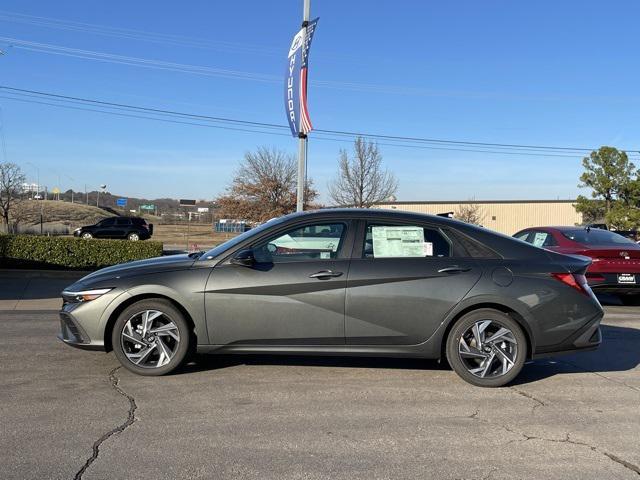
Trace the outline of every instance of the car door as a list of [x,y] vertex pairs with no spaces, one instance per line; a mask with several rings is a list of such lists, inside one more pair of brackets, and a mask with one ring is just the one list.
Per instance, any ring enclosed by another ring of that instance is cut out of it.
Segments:
[[481,276],[481,269],[473,259],[461,253],[452,240],[437,226],[419,223],[405,223],[381,221],[361,221],[360,233],[356,238],[356,244],[347,282],[345,310],[345,335],[347,344],[390,345],[413,345],[426,341],[441,323],[449,311],[464,298]]
[[206,319],[211,344],[288,345],[323,345],[344,344],[344,312],[345,290],[353,238],[350,222],[341,220],[324,220],[284,227],[273,233],[259,239],[242,252],[253,256],[254,262],[250,267],[234,264],[228,259],[215,266],[206,284],[205,295]]
[[111,217],[102,220],[95,226],[97,227],[94,234],[94,237],[99,238],[109,238],[111,235],[111,231],[115,224],[115,218]]
[[131,220],[127,218],[116,218],[115,224],[112,228],[110,235],[113,238],[125,238],[127,234],[131,227]]

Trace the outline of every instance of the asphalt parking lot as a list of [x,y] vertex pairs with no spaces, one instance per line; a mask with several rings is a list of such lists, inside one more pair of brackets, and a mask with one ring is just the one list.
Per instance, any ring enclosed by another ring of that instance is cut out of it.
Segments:
[[639,478],[640,469],[640,307],[607,307],[602,349],[592,352],[529,363],[517,384],[501,389],[481,389],[463,383],[453,372],[431,361],[411,360],[278,357],[208,357],[170,377],[140,378],[119,367],[113,354],[80,351],[64,346],[55,337],[59,325],[55,311],[16,310],[0,312],[0,419],[0,460],[3,479],[52,478],[68,479],[227,478],[284,479],[349,478],[458,478],[481,479],[520,478]]

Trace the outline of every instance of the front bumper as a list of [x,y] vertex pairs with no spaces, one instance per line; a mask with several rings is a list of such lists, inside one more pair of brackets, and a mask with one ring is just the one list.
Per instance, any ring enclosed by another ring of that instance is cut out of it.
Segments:
[[104,350],[104,343],[92,341],[78,322],[74,318],[72,315],[62,310],[59,314],[61,327],[60,333],[58,335],[58,339],[70,346],[87,350]]

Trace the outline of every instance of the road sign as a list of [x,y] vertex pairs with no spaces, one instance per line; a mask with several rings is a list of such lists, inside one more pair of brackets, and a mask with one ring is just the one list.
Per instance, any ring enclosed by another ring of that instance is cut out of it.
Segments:
[[141,206],[140,204],[140,209],[143,210],[147,210],[151,211],[155,210],[155,205],[153,204],[142,204]]
[[179,205],[182,206],[195,206],[196,204],[196,200],[186,199],[180,199],[179,201]]
[[118,198],[116,201],[116,205],[121,207],[125,207],[127,204],[127,198]]
[[198,213],[207,213],[209,212],[209,208],[207,207],[199,207],[197,210]]

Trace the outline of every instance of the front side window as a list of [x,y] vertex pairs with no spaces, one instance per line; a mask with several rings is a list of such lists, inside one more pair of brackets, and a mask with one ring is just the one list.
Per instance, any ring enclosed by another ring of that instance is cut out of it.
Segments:
[[115,224],[115,219],[113,218],[109,218],[102,220],[99,224],[101,227],[112,226]]
[[337,258],[346,230],[345,224],[339,223],[306,225],[293,229],[264,241],[253,247],[254,255],[258,263],[273,263],[293,261],[328,260]]
[[543,248],[546,247],[555,246],[556,244],[555,240],[553,237],[553,235],[548,232],[542,231],[535,231],[530,241],[534,246]]
[[396,258],[411,257],[415,258],[436,257],[451,257],[451,245],[441,232],[435,229],[412,225],[368,224],[366,232],[363,253],[363,258]]
[[514,237],[517,239],[528,242],[528,238],[531,233],[530,231],[523,231],[525,232],[520,232],[515,235]]

